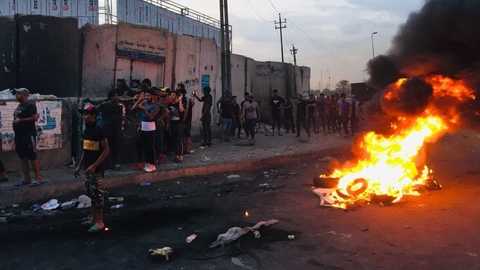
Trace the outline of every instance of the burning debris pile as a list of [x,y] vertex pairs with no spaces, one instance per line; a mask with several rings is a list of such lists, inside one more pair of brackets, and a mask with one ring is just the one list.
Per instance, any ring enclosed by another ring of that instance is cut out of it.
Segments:
[[469,128],[480,130],[478,125],[480,113],[476,91],[480,84],[480,2],[461,0],[427,0],[423,8],[418,12],[411,14],[407,22],[400,29],[393,41],[393,46],[387,54],[376,57],[367,64],[370,77],[369,85],[381,90],[367,106],[367,113],[372,121],[369,131],[356,138],[353,149],[356,158],[338,166],[327,175],[321,175],[320,178],[339,180],[333,187],[323,187],[314,191],[327,203],[340,208],[357,201],[374,201],[397,202],[403,195],[418,194],[418,186],[432,185],[439,187],[426,163],[426,145],[435,142],[444,135],[463,128]]

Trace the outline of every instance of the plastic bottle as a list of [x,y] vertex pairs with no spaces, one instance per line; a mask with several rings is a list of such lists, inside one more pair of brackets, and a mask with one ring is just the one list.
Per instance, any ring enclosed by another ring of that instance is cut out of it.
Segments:
[[108,201],[111,202],[120,202],[124,201],[124,198],[122,197],[108,197]]
[[149,182],[141,182],[140,185],[143,186],[149,186],[152,184]]
[[119,209],[125,206],[123,205],[125,204],[117,204],[112,206],[111,205],[110,209]]

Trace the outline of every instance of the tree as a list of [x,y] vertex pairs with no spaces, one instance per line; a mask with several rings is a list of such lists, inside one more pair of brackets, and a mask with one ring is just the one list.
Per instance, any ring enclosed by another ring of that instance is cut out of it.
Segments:
[[350,95],[351,91],[351,86],[349,82],[350,81],[344,80],[340,80],[336,85],[335,93],[344,93],[348,95]]

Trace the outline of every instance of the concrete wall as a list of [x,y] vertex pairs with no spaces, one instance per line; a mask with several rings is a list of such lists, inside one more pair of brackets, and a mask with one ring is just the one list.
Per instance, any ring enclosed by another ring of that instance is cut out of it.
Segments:
[[17,67],[16,44],[16,24],[14,20],[9,18],[4,17],[0,17],[0,90],[10,88],[16,86]]

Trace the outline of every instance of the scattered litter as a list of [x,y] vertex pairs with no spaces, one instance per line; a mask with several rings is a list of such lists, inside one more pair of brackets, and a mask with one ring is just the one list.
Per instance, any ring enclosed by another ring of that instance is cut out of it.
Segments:
[[124,197],[108,197],[108,201],[111,202],[122,202],[124,201]]
[[288,239],[292,240],[296,237],[294,235],[288,235]]
[[348,234],[338,234],[334,231],[330,231],[323,234],[329,234],[338,235],[342,237],[343,238],[351,238],[352,235],[350,234],[346,235]]
[[219,245],[223,248],[226,243],[229,243],[236,240],[241,236],[249,232],[257,230],[263,225],[263,226],[267,226],[275,224],[279,222],[279,221],[275,219],[270,219],[272,220],[258,222],[255,226],[251,227],[242,227],[244,228],[237,227],[233,227],[229,229],[226,233],[218,235],[217,240],[210,245],[210,249]]
[[411,228],[411,226],[410,225],[406,225],[405,228]]
[[79,203],[76,208],[79,209],[90,208],[91,206],[91,200],[88,196],[84,195],[80,195],[78,198]]
[[170,255],[173,253],[173,249],[170,247],[163,247],[165,248],[151,249],[148,251],[150,259],[156,262],[165,262],[169,260],[170,259]]
[[233,179],[242,177],[239,175],[230,175],[226,177],[229,179]]
[[289,175],[296,175],[298,173],[294,172],[290,172]]
[[264,171],[263,174],[266,175],[268,174],[268,171]]
[[262,183],[264,184],[260,184],[259,187],[268,187],[268,183]]
[[6,223],[7,221],[6,217],[0,217],[0,223]]
[[65,202],[60,205],[61,209],[67,210],[65,209],[71,209],[77,207],[80,202],[76,199],[73,199],[73,200]]
[[109,208],[112,209],[119,209],[124,207],[124,204],[115,204],[117,205],[113,205]]
[[231,261],[234,265],[250,270],[253,270],[257,268],[254,268],[244,263],[241,258],[233,257],[232,256]]
[[60,206],[57,199],[52,199],[42,205],[41,208],[44,210],[53,210],[59,207]]
[[472,257],[477,257],[477,254],[476,253],[468,252],[467,254]]
[[12,207],[15,208],[19,207],[19,204],[12,204]]
[[331,158],[333,157],[328,156],[326,156],[320,159],[320,160],[324,162],[328,162],[333,159]]
[[204,155],[202,155],[201,159],[203,162],[210,161],[211,161],[211,158],[208,157]]
[[189,243],[190,243],[194,240],[196,240],[194,239],[198,236],[195,234],[193,234],[191,235],[186,238],[186,242]]
[[258,230],[254,230],[253,234],[254,232],[254,235],[255,238],[260,238],[261,236],[260,232]]
[[140,186],[149,186],[152,184],[149,182],[142,182],[141,181]]

